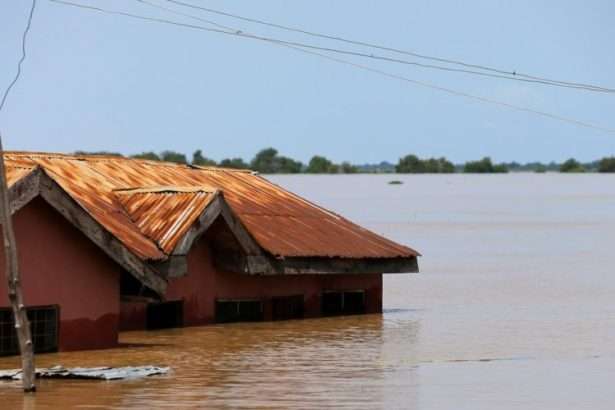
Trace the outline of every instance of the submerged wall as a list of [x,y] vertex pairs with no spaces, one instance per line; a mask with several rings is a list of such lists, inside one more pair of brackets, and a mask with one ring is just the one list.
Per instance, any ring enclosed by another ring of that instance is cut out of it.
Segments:
[[[17,238],[24,299],[26,306],[59,305],[59,350],[80,350],[112,347],[117,344],[119,312],[119,266],[113,261],[83,234],[69,223],[49,205],[38,197],[14,215],[14,226]],[[0,308],[9,306],[5,273],[3,247],[0,251]]]
[[[210,324],[215,322],[215,299],[261,299],[264,303],[264,320],[271,320],[271,297],[304,295],[305,305],[305,317],[318,317],[321,313],[321,291],[326,290],[366,290],[366,313],[380,313],[382,309],[382,274],[348,275],[298,275],[276,276],[251,276],[243,274],[221,271],[214,266],[208,239],[203,237],[192,248],[188,256],[188,274],[180,278],[172,279],[169,284],[166,296],[166,300],[184,300],[183,324],[187,326]],[[145,328],[145,303],[122,303],[121,328],[126,331]]]

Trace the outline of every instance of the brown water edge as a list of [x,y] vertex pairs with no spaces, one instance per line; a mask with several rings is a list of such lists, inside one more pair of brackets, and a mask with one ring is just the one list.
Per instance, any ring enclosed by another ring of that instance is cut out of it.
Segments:
[[[411,348],[416,337],[417,323],[411,320],[387,319],[380,314],[322,319],[199,327],[152,332],[128,332],[121,335],[122,348],[108,350],[38,355],[37,366],[44,367],[60,364],[67,366],[117,366],[153,364],[171,366],[171,374],[141,380],[104,382],[94,381],[40,380],[37,395],[23,398],[19,383],[9,382],[0,384],[1,408],[62,408],[79,407],[98,408],[311,408],[329,406],[352,408],[373,408],[376,403],[382,403],[385,395],[403,395],[402,403],[412,399],[412,393],[398,386],[411,384],[416,361]],[[14,368],[19,366],[17,358],[2,358],[0,368]]]

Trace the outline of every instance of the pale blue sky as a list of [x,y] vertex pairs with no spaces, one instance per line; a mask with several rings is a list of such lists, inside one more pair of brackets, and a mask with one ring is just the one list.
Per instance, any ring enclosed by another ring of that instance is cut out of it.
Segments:
[[[488,105],[407,84],[264,43],[93,13],[38,0],[23,74],[0,118],[0,123],[7,148],[44,151],[105,150],[133,153],[148,150],[172,149],[190,153],[199,147],[216,160],[235,155],[250,159],[258,149],[272,145],[285,154],[305,161],[318,152],[337,161],[367,162],[396,161],[402,154],[415,153],[421,156],[446,156],[457,162],[489,155],[499,161],[561,160],[572,156],[585,160],[615,154],[615,135]],[[615,1],[369,1],[365,0],[259,1],[186,0],[194,3],[316,31],[564,80],[594,83],[615,88]],[[366,64],[411,78],[615,128],[615,94],[598,94],[386,64],[368,60]],[[3,89],[11,79],[20,53],[20,39],[31,0],[12,0],[0,4],[0,84]],[[163,14],[132,0],[73,0],[80,2],[156,16]],[[202,15],[247,31],[321,44],[325,42],[214,16]]]

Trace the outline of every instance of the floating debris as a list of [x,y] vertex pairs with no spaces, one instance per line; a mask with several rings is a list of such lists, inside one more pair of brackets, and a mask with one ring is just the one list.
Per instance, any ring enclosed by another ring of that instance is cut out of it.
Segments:
[[438,361],[432,360],[422,362],[422,364],[431,364],[454,363],[483,363],[503,361],[515,361],[536,360],[536,357],[526,356],[520,356],[516,357],[488,358],[464,359],[454,359]]
[[[170,370],[169,367],[143,366],[137,367],[119,367],[115,368],[109,367],[81,368],[65,368],[61,366],[53,366],[55,367],[36,369],[36,378],[63,379],[77,379],[110,380],[133,379],[165,374]],[[22,369],[16,369],[12,370],[0,370],[0,380],[21,380],[22,374]]]
[[392,185],[402,185],[403,183],[403,181],[397,180],[392,180],[387,184]]

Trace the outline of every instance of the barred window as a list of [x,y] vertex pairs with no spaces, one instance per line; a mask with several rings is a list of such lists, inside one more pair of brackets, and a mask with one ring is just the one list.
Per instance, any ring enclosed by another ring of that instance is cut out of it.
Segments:
[[272,320],[281,320],[300,319],[304,317],[304,295],[293,295],[295,296],[277,297],[272,298]]
[[324,291],[321,296],[321,310],[323,315],[328,316],[343,315],[362,314],[366,312],[365,303],[365,291],[361,290],[356,290],[352,291]]
[[243,322],[248,322],[263,321],[264,317],[263,306],[262,301],[258,300],[216,300],[216,323]]
[[[39,353],[54,352],[58,350],[58,333],[59,311],[58,306],[45,306],[41,307],[27,307],[27,315],[30,322],[34,353]],[[19,354],[19,347],[12,309],[2,308],[0,311],[0,355],[4,356],[9,355],[15,355]]]

